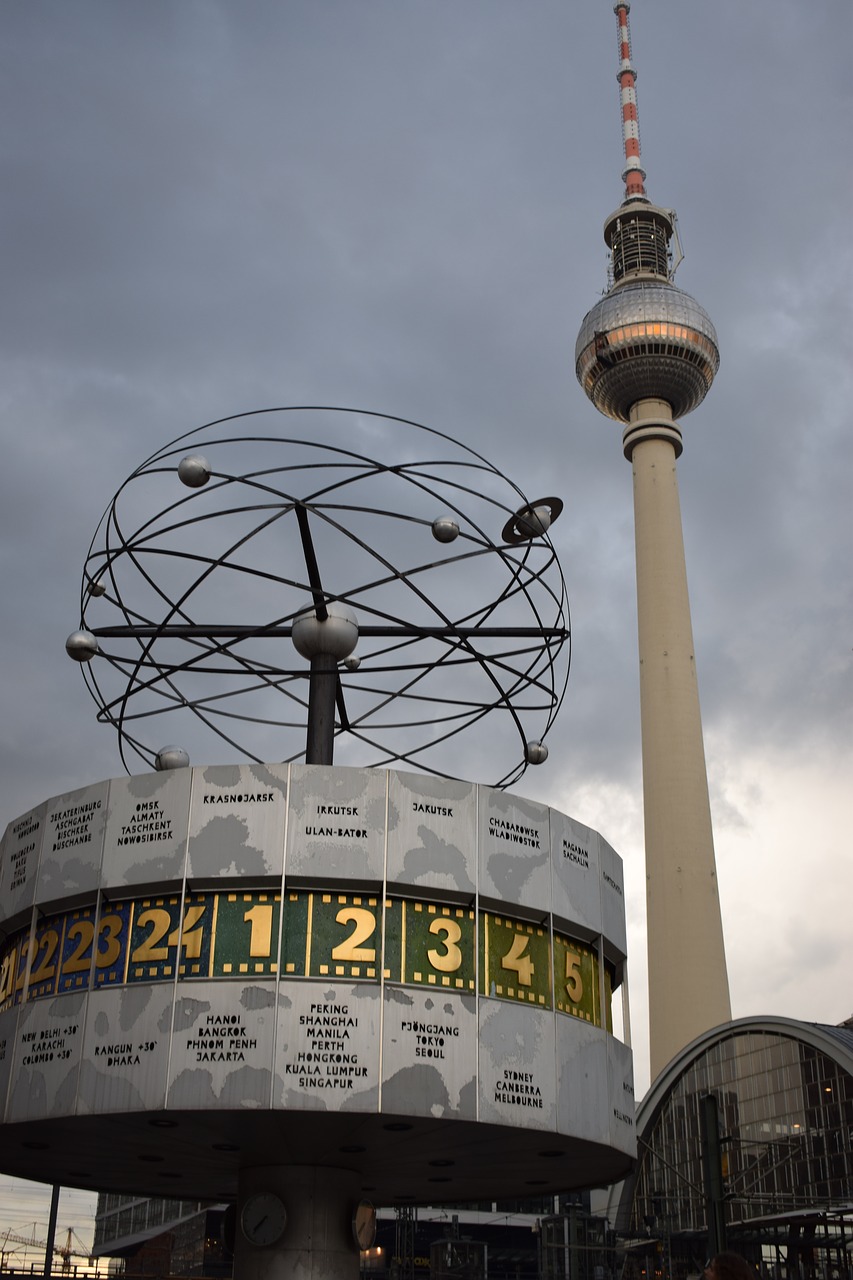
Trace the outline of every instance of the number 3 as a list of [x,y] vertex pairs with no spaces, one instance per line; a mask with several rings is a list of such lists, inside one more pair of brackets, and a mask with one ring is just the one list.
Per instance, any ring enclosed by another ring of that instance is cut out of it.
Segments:
[[436,918],[430,923],[429,932],[433,934],[444,933],[443,945],[445,949],[443,954],[435,949],[428,950],[427,955],[431,966],[436,970],[449,973],[458,970],[461,966],[463,957],[460,949],[457,944],[461,937],[461,928],[456,921],[444,918]]

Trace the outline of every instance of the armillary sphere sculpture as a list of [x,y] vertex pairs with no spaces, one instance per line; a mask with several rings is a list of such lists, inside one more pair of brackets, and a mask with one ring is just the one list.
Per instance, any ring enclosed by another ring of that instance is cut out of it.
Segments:
[[[67,638],[67,651],[81,664],[101,721],[115,725],[125,768],[135,757],[156,768],[180,767],[193,755],[236,749],[241,758],[332,763],[336,741],[339,762],[371,768],[397,762],[443,776],[470,771],[472,748],[455,741],[495,711],[511,731],[489,733],[489,758],[501,761],[495,786],[509,786],[548,755],[544,741],[564,697],[569,665],[569,622],[565,583],[547,531],[563,506],[554,496],[534,502],[479,454],[432,428],[378,413],[310,406],[262,410],[221,419],[180,436],[151,455],[120,487],[101,520],[84,565],[80,628]],[[166,717],[175,747],[158,748],[145,739],[145,730]],[[251,728],[253,750],[240,737]]]

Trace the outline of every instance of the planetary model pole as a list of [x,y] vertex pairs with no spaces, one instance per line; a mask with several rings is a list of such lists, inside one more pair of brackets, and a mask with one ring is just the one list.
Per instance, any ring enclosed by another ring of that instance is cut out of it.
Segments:
[[652,205],[646,193],[642,165],[627,1],[614,5],[618,25],[620,86],[625,160],[623,204],[605,221],[604,236],[611,254],[611,288],[583,320],[576,346],[576,374],[586,394],[601,413],[625,424],[622,447],[633,468],[646,863],[651,1075],[653,1080],[682,1047],[703,1031],[730,1020],[731,1014],[685,562],[676,462],[682,451],[682,434],[677,419],[701,403],[720,365],[715,330],[703,307],[671,282],[681,256],[674,211]]

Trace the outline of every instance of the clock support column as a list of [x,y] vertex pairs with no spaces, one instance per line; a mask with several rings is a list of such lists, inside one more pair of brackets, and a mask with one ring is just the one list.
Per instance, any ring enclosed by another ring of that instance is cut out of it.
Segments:
[[[234,1266],[234,1274],[242,1280],[359,1280],[359,1249],[354,1239],[352,1225],[354,1211],[359,1199],[359,1175],[347,1170],[309,1166],[271,1166],[241,1170],[239,1181]],[[284,1206],[286,1221],[283,1231],[270,1243],[263,1242],[272,1231],[265,1220],[267,1196],[273,1209],[277,1200]]]

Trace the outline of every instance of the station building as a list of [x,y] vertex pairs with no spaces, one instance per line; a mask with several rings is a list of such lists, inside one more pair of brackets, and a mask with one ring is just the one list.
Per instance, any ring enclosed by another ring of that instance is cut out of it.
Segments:
[[637,1108],[639,1157],[634,1175],[609,1193],[609,1216],[626,1257],[625,1280],[677,1280],[700,1272],[708,1255],[707,1203],[701,1120],[702,1099],[711,1094],[716,1099],[722,1158],[722,1204],[728,1245],[754,1264],[759,1275],[780,1280],[849,1280],[853,1272],[853,1018],[836,1027],[779,1017],[752,1017],[732,1021],[699,1036],[670,1062]]

